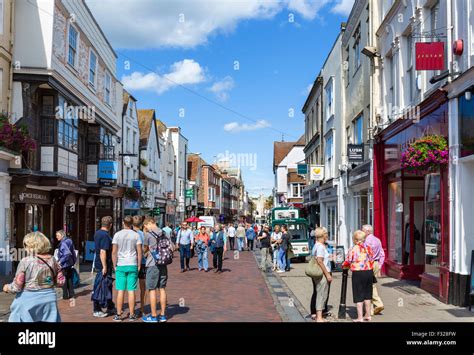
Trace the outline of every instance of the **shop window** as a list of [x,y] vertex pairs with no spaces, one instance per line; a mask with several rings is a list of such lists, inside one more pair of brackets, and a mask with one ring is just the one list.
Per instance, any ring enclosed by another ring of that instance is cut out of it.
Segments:
[[67,104],[63,97],[59,96],[59,101],[57,117],[58,119],[58,145],[59,145],[67,149],[77,151],[78,147],[78,120],[77,113],[73,106]]
[[326,224],[328,232],[329,240],[334,241],[336,237],[336,233],[337,213],[337,206],[335,205],[329,205],[326,210]]
[[442,253],[442,212],[441,189],[441,178],[439,173],[435,174],[428,174],[425,178],[425,186],[426,190],[425,195],[425,255],[425,273],[439,276],[439,266],[441,265]]
[[402,263],[402,237],[403,215],[402,186],[402,184],[399,180],[398,182],[393,182],[388,185],[388,225],[388,246],[390,259],[398,263]]
[[41,112],[42,115],[51,116],[55,115],[54,96],[52,95],[46,95],[42,97],[42,101]]
[[42,218],[43,216],[43,209],[41,205],[33,204],[27,204],[26,207],[26,229],[27,233],[37,231],[43,232]]
[[470,100],[466,100],[465,95],[459,97],[459,115],[460,119],[459,126],[460,131],[459,132],[461,147],[460,153],[461,157],[465,157],[474,154],[474,98],[471,97]]

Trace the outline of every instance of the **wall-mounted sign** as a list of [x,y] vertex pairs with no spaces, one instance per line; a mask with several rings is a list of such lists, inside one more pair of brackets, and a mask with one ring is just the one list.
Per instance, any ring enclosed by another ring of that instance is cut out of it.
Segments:
[[100,160],[98,166],[98,180],[99,184],[106,186],[111,186],[115,185],[117,181],[118,171],[118,164],[116,161],[104,160]]
[[433,243],[434,244],[426,243],[425,246],[425,255],[430,256],[437,256],[438,254],[438,248],[437,244]]
[[133,188],[138,189],[136,190],[141,190],[142,188],[142,184],[141,180],[133,180],[132,183]]
[[362,144],[348,144],[347,147],[347,152],[349,163],[362,162],[364,161],[364,145]]
[[306,164],[298,164],[297,167],[297,174],[302,175],[306,175],[308,172],[308,165]]
[[320,165],[311,165],[310,172],[310,180],[315,181],[322,181],[324,178],[324,166]]
[[194,189],[190,188],[192,189],[186,189],[186,193],[185,194],[187,198],[192,198],[193,200],[194,196]]
[[416,70],[445,70],[445,57],[444,42],[418,42],[415,47],[416,53]]

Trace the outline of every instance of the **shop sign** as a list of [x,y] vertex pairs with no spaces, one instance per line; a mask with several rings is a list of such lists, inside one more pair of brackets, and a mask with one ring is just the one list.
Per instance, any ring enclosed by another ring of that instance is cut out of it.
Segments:
[[100,160],[98,167],[98,181],[100,185],[109,186],[113,186],[116,184],[118,175],[118,162],[114,161],[106,160]]
[[153,209],[153,215],[155,216],[159,216],[161,213],[161,211],[160,207],[157,207]]
[[34,190],[28,190],[23,192],[19,192],[18,194],[13,196],[13,201],[16,202],[23,203],[44,204],[49,204],[49,196],[47,192],[43,192]]
[[362,144],[348,144],[347,147],[347,152],[349,163],[353,163],[362,162],[364,161],[364,145]]
[[297,174],[302,175],[306,175],[308,172],[308,164],[298,164],[297,167]]
[[340,246],[336,246],[333,256],[335,265],[335,271],[342,271],[342,265],[345,260],[345,251],[344,246],[338,245]]
[[137,201],[128,199],[124,199],[124,209],[140,209],[140,202],[138,199]]
[[132,187],[138,190],[141,190],[142,188],[142,184],[141,180],[133,180],[132,183]]
[[310,172],[310,180],[315,181],[322,181],[324,178],[324,166],[320,165],[311,165]]
[[167,205],[166,208],[166,214],[170,215],[174,215],[176,211],[176,209],[174,205]]
[[416,58],[416,70],[445,70],[445,57],[444,42],[419,42],[415,44]]
[[187,198],[192,198],[193,200],[194,196],[194,189],[190,188],[192,189],[186,189],[186,193],[185,194]]
[[425,255],[430,256],[437,256],[438,254],[438,247],[436,243],[430,244],[432,243],[426,243],[425,246]]

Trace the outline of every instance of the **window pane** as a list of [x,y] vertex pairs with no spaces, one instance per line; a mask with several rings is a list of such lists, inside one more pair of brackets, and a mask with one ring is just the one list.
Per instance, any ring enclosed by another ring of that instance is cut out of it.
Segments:
[[469,99],[471,100],[466,100],[464,95],[459,97],[459,112],[460,120],[459,125],[460,129],[461,157],[465,157],[474,154],[474,98]]

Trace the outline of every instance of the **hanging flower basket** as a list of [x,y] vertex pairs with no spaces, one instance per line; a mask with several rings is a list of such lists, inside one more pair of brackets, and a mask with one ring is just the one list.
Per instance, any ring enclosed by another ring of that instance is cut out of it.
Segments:
[[148,161],[146,159],[142,158],[140,160],[140,165],[144,167],[147,167],[148,165]]
[[137,201],[139,200],[141,196],[140,191],[135,188],[127,188],[124,195],[125,197],[126,198],[133,201]]
[[447,141],[445,137],[438,135],[427,135],[410,144],[406,150],[402,153],[401,160],[401,165],[403,169],[422,171],[436,171],[439,167],[447,165],[449,161],[449,150]]
[[10,123],[8,117],[5,113],[0,113],[0,146],[19,153],[33,151],[36,149],[36,142],[29,135],[26,126],[21,126],[19,127]]

